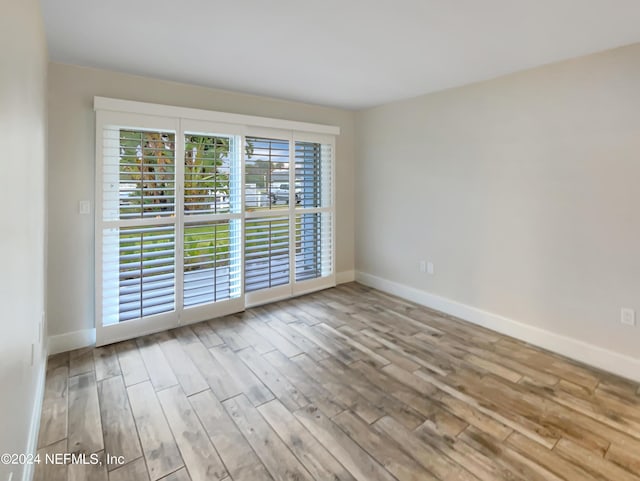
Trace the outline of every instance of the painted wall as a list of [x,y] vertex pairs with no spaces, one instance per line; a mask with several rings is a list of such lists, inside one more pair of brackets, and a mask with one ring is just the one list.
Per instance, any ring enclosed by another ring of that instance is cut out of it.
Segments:
[[[8,2],[3,0],[0,4],[0,66],[0,140],[2,145],[0,203],[3,209],[0,242],[0,384],[0,453],[30,453],[35,447],[42,389],[45,353],[40,338],[40,324],[45,305],[45,247],[46,225],[45,192],[46,160],[46,84],[47,52],[39,2],[35,0]],[[0,464],[0,479],[5,481],[12,470],[15,481],[23,477],[23,467]]]
[[[480,83],[394,103],[357,113],[356,120],[356,270],[619,353],[640,360],[640,329],[620,324],[620,307],[631,307],[640,313],[640,73],[640,45],[633,45]],[[419,260],[434,262],[434,275],[419,272]]]
[[100,96],[308,122],[336,125],[342,129],[336,145],[337,155],[336,189],[337,225],[336,269],[338,273],[354,270],[353,184],[355,158],[354,149],[354,112],[223,91],[95,69],[83,68],[53,63],[49,65],[49,118],[50,124],[49,151],[50,161],[48,198],[50,221],[49,244],[49,303],[50,334],[57,335],[94,328],[94,270],[93,266],[94,232],[94,217],[78,215],[78,201],[85,199],[94,200],[95,126],[95,115],[93,111],[93,96]]

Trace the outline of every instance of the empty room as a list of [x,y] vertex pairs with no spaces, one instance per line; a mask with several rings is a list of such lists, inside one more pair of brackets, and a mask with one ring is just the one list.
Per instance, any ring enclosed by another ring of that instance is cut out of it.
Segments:
[[0,0],[0,124],[3,220],[0,285],[0,481],[640,481],[640,3],[635,0],[496,0],[298,1]]

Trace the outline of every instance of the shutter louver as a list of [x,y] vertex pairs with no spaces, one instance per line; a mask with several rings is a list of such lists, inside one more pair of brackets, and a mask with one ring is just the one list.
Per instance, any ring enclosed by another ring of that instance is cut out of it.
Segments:
[[288,217],[252,219],[246,221],[245,228],[245,291],[249,292],[261,289],[273,287],[289,283],[289,276],[290,268],[289,261],[290,257],[289,250],[289,221]]
[[150,226],[141,228],[121,228],[119,234],[120,249],[119,262],[120,267],[119,284],[120,288],[119,297],[119,322],[175,310],[175,233],[173,227],[161,226]]
[[321,207],[321,195],[322,191],[321,174],[321,147],[319,143],[303,142],[296,142],[295,147],[295,155],[296,166],[295,170],[296,184],[296,188],[300,193],[300,198],[299,206],[306,208],[314,208]]
[[330,212],[299,214],[296,219],[296,282],[326,276],[332,272],[332,225]]
[[332,273],[333,258],[332,249],[333,236],[332,227],[332,145],[313,142],[295,141],[295,162],[296,185],[300,191],[301,199],[297,209],[295,238],[296,246],[295,278],[297,282],[328,276]]
[[175,252],[175,132],[138,130],[115,127],[106,127],[103,132],[103,218],[105,222],[103,241],[103,323],[116,323],[175,310],[176,259]]
[[273,209],[277,208],[284,209],[289,202],[289,141],[256,137],[246,137],[245,184],[245,210]]
[[[105,164],[105,180],[104,185],[105,199],[109,198],[112,202],[105,205],[104,218],[106,220],[160,217],[175,215],[175,159],[174,155],[175,133],[152,131],[140,131],[111,128],[105,130]],[[118,208],[116,215],[113,202],[117,198]],[[117,142],[117,150],[113,149]],[[113,196],[116,192],[118,197]]]
[[184,188],[184,207],[185,215],[229,213],[230,209],[230,177],[231,169],[229,156],[231,139],[227,137],[217,136],[208,136],[186,133],[185,138]]
[[183,245],[184,249],[183,266],[183,307],[187,308],[218,302],[241,296],[241,238],[239,234],[241,223],[239,216],[241,202],[239,141],[238,137],[187,132],[184,139],[184,228]]
[[240,276],[239,268],[234,261],[234,255],[233,224],[240,224],[237,220],[227,220],[206,224],[198,224],[185,226],[184,250],[185,254],[184,265],[184,307],[224,300],[234,297],[239,290]]
[[321,229],[320,214],[317,213],[297,215],[296,224],[296,281],[299,281],[316,278],[321,276],[321,261],[320,263],[321,250],[320,246],[321,240]]

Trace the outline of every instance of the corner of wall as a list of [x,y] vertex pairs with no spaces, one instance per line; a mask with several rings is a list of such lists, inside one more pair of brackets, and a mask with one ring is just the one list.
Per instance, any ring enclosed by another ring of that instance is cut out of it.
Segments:
[[[40,424],[45,392],[45,391],[48,351],[46,342],[45,342],[42,356],[36,380],[36,385],[35,400],[32,411],[27,443],[26,454],[35,454],[37,450]],[[35,464],[26,464],[23,473],[23,481],[29,481],[33,479]]]
[[356,275],[354,270],[348,270],[350,271],[346,271],[338,272],[336,275],[336,284],[342,284],[351,282],[355,281]]

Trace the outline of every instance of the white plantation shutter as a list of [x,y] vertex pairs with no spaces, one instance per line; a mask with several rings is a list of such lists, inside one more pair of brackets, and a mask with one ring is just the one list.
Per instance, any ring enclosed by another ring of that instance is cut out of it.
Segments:
[[271,217],[247,220],[245,226],[245,291],[247,292],[279,286],[289,283],[290,267],[289,217]]
[[149,226],[147,227],[129,227],[121,228],[119,234],[119,322],[175,310],[175,231],[173,226]]
[[273,201],[280,196],[279,187],[285,184],[288,188],[289,180],[290,149],[288,140],[246,136],[245,184],[245,210],[268,210],[285,208],[288,202],[284,201],[277,202]]
[[175,132],[164,130],[147,130],[109,125],[102,130],[103,161],[102,206],[103,231],[102,254],[102,287],[103,324],[111,324],[174,311],[176,275],[175,254],[175,215],[176,209]]
[[321,276],[321,246],[320,246],[322,234],[320,214],[316,213],[299,215],[296,218],[296,235],[295,239],[296,243],[295,272],[296,276],[294,280],[299,281],[316,278]]
[[184,183],[184,211],[186,216],[228,213],[230,209],[230,182],[232,162],[230,152],[233,153],[235,138],[187,132],[185,136]]
[[301,194],[301,200],[299,206],[307,208],[321,207],[322,199],[322,183],[321,144],[309,142],[295,142],[295,169],[296,185]]
[[335,285],[334,258],[334,136],[340,131],[335,127],[109,99],[96,98],[96,331],[99,345],[240,311],[247,307]]
[[290,141],[285,139],[251,136],[245,138],[246,147],[245,170],[245,241],[244,278],[245,292],[250,293],[255,291],[268,289],[289,284],[291,271],[290,230],[289,182],[290,178]]
[[296,209],[296,224],[295,241],[296,245],[295,276],[296,282],[331,276],[333,272],[333,242],[334,237],[333,228],[333,151],[332,144],[320,142],[295,141],[295,180],[300,192],[301,199]]
[[333,231],[332,214],[328,212],[320,212],[298,215],[296,219],[296,282],[332,275],[333,270]]
[[184,306],[187,307],[229,299],[239,294],[240,273],[235,265],[234,258],[233,232],[232,223],[237,222],[224,220],[203,224],[199,223],[186,225],[184,229],[184,251],[185,255],[184,270]]
[[187,308],[236,298],[241,295],[241,217],[240,210],[241,203],[239,137],[187,132],[185,136],[184,164],[183,289],[183,306]]

